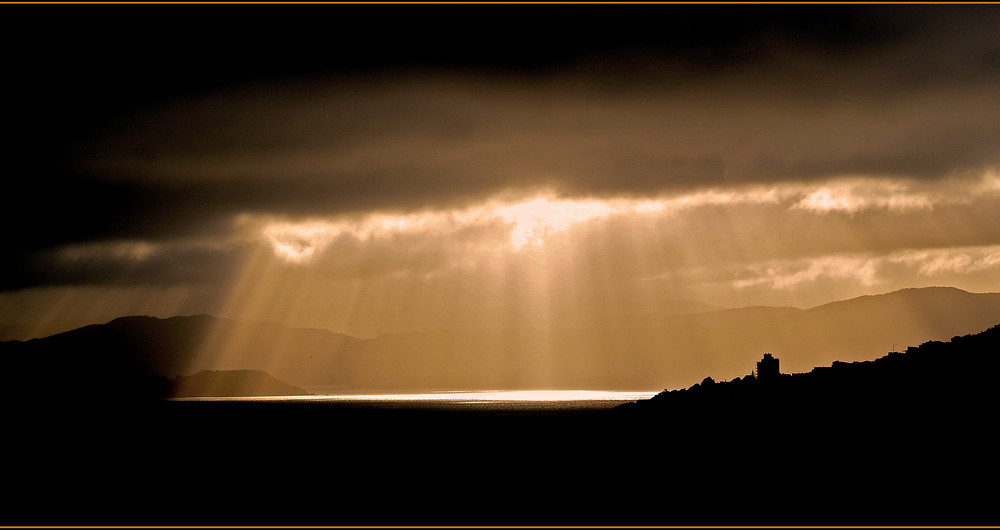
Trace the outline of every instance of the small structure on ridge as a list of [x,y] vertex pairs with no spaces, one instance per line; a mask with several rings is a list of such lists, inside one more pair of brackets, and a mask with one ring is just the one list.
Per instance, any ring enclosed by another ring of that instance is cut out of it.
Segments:
[[756,363],[756,372],[755,376],[758,381],[763,382],[767,382],[776,380],[780,377],[779,360],[769,353],[765,353],[762,359]]

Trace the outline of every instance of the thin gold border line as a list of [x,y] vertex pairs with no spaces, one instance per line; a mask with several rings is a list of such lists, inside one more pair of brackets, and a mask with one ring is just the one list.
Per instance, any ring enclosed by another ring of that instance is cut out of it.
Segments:
[[98,1],[1,1],[0,5],[104,5],[113,4],[136,5],[223,5],[227,4],[246,5],[278,5],[282,4],[305,5],[442,5],[450,4],[465,5],[903,5],[1000,5],[1000,1],[905,1],[901,2],[889,1],[783,1],[779,0],[757,1],[740,1],[736,0],[718,1],[618,1],[609,0],[581,1],[565,0],[535,1],[529,0],[473,1],[449,0],[429,1],[409,1],[405,0],[393,1],[329,1],[295,0],[284,1],[276,0],[256,1],[198,0],[190,1],[184,0],[116,1],[112,0]]
[[230,525],[212,525],[208,526],[196,525],[118,525],[114,526],[96,525],[20,525],[14,526],[0,525],[0,529],[31,528],[92,529],[102,528],[107,529],[157,529],[180,528],[229,529],[243,528],[248,529],[268,529],[272,528],[303,529],[381,528],[388,529],[490,529],[513,528],[564,529],[574,528],[581,529],[655,529],[707,528],[712,529],[739,529],[790,528],[813,529],[858,528],[885,529],[928,529],[932,528],[951,529],[975,529],[1000,528],[996,525],[875,525],[758,525],[540,525],[392,525]]

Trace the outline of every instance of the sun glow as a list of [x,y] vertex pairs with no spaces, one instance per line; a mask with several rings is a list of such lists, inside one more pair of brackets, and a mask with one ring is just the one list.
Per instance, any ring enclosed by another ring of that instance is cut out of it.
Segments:
[[650,218],[681,215],[706,207],[771,207],[800,211],[819,216],[836,213],[852,216],[858,212],[878,210],[897,213],[932,210],[939,206],[968,203],[978,197],[995,195],[1000,188],[997,177],[991,173],[984,176],[952,182],[953,190],[946,194],[923,183],[901,179],[885,180],[848,175],[816,183],[791,182],[778,185],[703,189],[681,194],[644,199],[618,197],[598,198],[566,198],[551,190],[524,195],[499,195],[470,207],[409,212],[374,211],[362,216],[301,219],[243,217],[255,228],[250,231],[268,243],[276,256],[289,263],[308,264],[338,238],[347,237],[357,241],[383,241],[399,237],[430,237],[462,243],[464,255],[456,259],[466,261],[483,250],[492,257],[503,251],[524,252],[543,248],[556,237],[596,221],[642,216]]
[[596,218],[609,216],[617,210],[610,205],[599,201],[556,201],[545,198],[538,198],[533,200],[495,209],[495,214],[508,223],[513,223],[514,227],[511,232],[511,245],[517,250],[529,245],[540,246],[550,234],[565,231],[574,225]]
[[[517,252],[543,248],[556,236],[594,221],[631,216],[670,216],[704,207],[772,206],[821,215],[832,213],[852,214],[870,210],[901,212],[932,209],[948,201],[924,184],[902,180],[879,180],[861,177],[841,177],[818,183],[788,183],[770,187],[754,186],[732,189],[704,189],[683,194],[642,200],[618,197],[602,198],[566,198],[553,191],[510,197],[498,196],[471,207],[420,211],[407,213],[376,211],[357,217],[333,217],[292,220],[286,218],[252,219],[257,234],[270,245],[274,254],[288,263],[308,264],[341,236],[359,241],[376,241],[403,236],[462,237],[470,229],[479,235],[476,241],[464,240],[481,250],[492,252],[507,249]],[[955,185],[962,189],[950,194],[950,202],[967,203],[977,196],[995,194],[997,188],[994,177],[988,176]],[[963,186],[975,188],[961,193]]]
[[[665,211],[665,201],[616,199],[606,200],[581,200],[559,199],[552,192],[516,201],[491,200],[479,206],[464,209],[404,214],[373,213],[360,219],[315,219],[296,222],[284,220],[265,220],[259,230],[260,236],[270,245],[275,255],[290,263],[306,264],[340,236],[348,236],[358,240],[377,240],[400,235],[431,234],[438,236],[454,233],[472,227],[497,227],[492,233],[506,233],[507,246],[514,251],[543,246],[553,235],[567,231],[577,225],[593,220],[624,214],[653,214]],[[482,243],[488,247],[500,240],[494,239]]]
[[270,243],[275,254],[291,262],[298,263],[307,262],[339,235],[340,230],[335,226],[318,222],[297,224],[289,223],[278,223],[267,226],[263,229],[263,236]]

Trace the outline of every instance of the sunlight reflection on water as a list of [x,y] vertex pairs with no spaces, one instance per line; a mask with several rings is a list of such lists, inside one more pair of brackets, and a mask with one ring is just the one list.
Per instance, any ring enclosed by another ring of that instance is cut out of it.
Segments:
[[610,391],[588,390],[536,390],[454,391],[447,391],[416,393],[349,393],[341,390],[336,393],[321,393],[323,389],[319,387],[311,389],[315,394],[299,396],[196,397],[173,398],[177,401],[303,402],[310,402],[388,404],[443,404],[463,406],[500,406],[509,405],[546,407],[577,406],[596,408],[649,398],[655,395],[658,391]]

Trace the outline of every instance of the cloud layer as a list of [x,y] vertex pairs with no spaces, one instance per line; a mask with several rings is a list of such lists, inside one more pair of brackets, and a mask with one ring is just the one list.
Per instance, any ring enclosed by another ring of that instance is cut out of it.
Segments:
[[[228,12],[207,8],[190,27],[191,40],[168,46],[162,34],[102,22],[98,9],[61,11],[47,22],[66,54],[17,59],[10,67],[10,126],[22,134],[9,145],[10,189],[0,219],[9,252],[0,269],[6,299],[45,289],[189,289],[192,313],[224,309],[251,298],[239,315],[372,333],[430,324],[350,308],[364,296],[402,315],[434,290],[434,305],[478,308],[483,319],[506,312],[493,306],[531,302],[528,313],[544,319],[554,305],[579,302],[582,312],[645,304],[661,311],[682,298],[720,305],[763,303],[810,305],[841,297],[937,282],[975,290],[996,290],[1000,151],[1000,14],[986,6],[491,6],[311,7],[253,13],[247,26],[224,25]],[[255,288],[279,296],[279,287],[323,297],[276,311]],[[19,9],[20,31],[4,37],[6,45],[43,26],[37,13]],[[126,42],[147,53],[136,65],[113,50]],[[84,39],[74,19],[92,18],[96,38]],[[136,7],[121,13],[136,20],[155,10]],[[481,309],[501,292],[510,300]],[[411,292],[415,301],[400,302],[399,292]],[[154,11],[169,21],[182,13]]]

